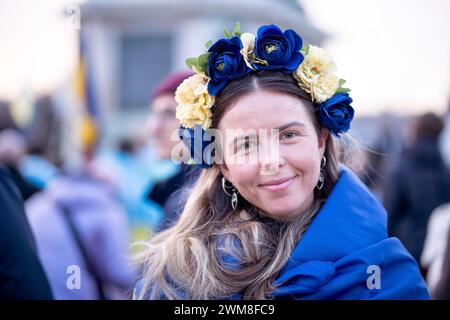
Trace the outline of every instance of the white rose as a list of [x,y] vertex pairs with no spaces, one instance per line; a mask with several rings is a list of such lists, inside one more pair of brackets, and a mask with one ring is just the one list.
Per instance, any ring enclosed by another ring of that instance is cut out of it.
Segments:
[[184,80],[177,89],[175,95],[175,99],[177,103],[176,114],[176,118],[180,120],[181,124],[185,127],[192,128],[196,125],[202,125],[205,130],[210,127],[212,114],[210,109],[214,103],[215,99],[209,95],[207,87],[208,79],[205,74],[196,74]]
[[336,67],[332,58],[324,49],[311,45],[307,54],[302,62],[294,73],[294,77],[298,80],[299,85],[302,89],[311,94],[312,100],[319,103],[331,98],[339,87],[339,78],[334,74]]

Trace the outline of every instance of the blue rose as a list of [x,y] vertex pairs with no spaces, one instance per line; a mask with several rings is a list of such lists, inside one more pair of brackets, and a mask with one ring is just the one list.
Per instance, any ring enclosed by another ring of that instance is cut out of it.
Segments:
[[302,47],[302,39],[296,32],[290,29],[286,30],[284,33],[275,25],[270,25],[266,26],[263,26],[258,29],[257,36],[255,42],[255,47],[254,51],[257,58],[267,61],[268,65],[257,63],[253,64],[256,70],[280,70],[287,73],[294,72],[304,59],[304,58],[300,51]]
[[337,137],[339,137],[339,133],[345,132],[349,130],[351,122],[354,116],[354,110],[350,105],[353,101],[347,93],[337,93],[326,101],[318,105],[318,117],[322,124],[333,134]]
[[235,36],[227,40],[223,38],[213,44],[208,51],[210,54],[207,69],[210,80],[208,84],[208,93],[212,96],[216,96],[230,81],[245,75],[252,71],[246,64],[244,59],[240,51],[243,47],[242,43],[239,37]]

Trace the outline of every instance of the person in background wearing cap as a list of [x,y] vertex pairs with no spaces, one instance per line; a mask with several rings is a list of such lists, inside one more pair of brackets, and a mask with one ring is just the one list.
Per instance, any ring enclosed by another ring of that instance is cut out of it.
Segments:
[[[187,78],[193,74],[191,71],[181,71],[167,75],[157,86],[153,92],[151,103],[151,111],[149,121],[150,133],[154,150],[159,158],[167,160],[171,159],[171,155],[172,149],[180,142],[175,139],[171,139],[173,132],[178,130],[179,123],[175,116],[177,104],[175,100],[175,92],[177,87]],[[195,181],[197,170],[186,164],[181,164],[176,173],[172,176],[155,184],[146,197],[155,202],[164,208],[164,218],[161,224],[160,230],[163,230],[175,222],[183,207],[180,203],[184,203],[183,198],[182,187]]]

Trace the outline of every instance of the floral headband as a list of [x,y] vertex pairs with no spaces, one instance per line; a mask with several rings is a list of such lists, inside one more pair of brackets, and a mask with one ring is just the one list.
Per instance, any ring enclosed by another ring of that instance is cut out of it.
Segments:
[[[331,57],[321,48],[311,45],[304,45],[300,36],[294,31],[290,29],[283,32],[275,25],[262,26],[258,29],[256,37],[251,33],[241,33],[239,24],[236,24],[232,33],[224,29],[224,37],[214,43],[210,41],[206,44],[207,52],[197,57],[187,59],[186,64],[196,73],[185,80],[176,90],[175,99],[177,103],[176,117],[180,122],[179,136],[189,147],[193,156],[195,138],[204,136],[206,130],[211,127],[211,121],[212,115],[211,108],[214,104],[215,98],[229,82],[261,70],[279,71],[292,74],[298,82],[299,87],[309,94],[315,107],[317,117],[321,124],[337,137],[342,133],[347,131],[354,116],[354,110],[351,106],[352,100],[349,95],[349,89],[343,87],[345,80],[338,78],[335,73],[336,67]],[[212,166],[212,159],[197,159],[193,157],[194,163],[200,164],[205,168]],[[209,144],[202,139],[201,149],[204,150]],[[193,133],[201,129],[201,136]]]

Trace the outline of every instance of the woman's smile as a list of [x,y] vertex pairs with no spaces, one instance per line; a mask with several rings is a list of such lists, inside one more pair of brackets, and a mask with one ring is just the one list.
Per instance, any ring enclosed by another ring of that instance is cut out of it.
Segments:
[[277,192],[285,190],[291,186],[292,184],[298,176],[299,175],[295,175],[290,177],[273,180],[268,181],[262,184],[259,185],[262,189],[274,192]]

